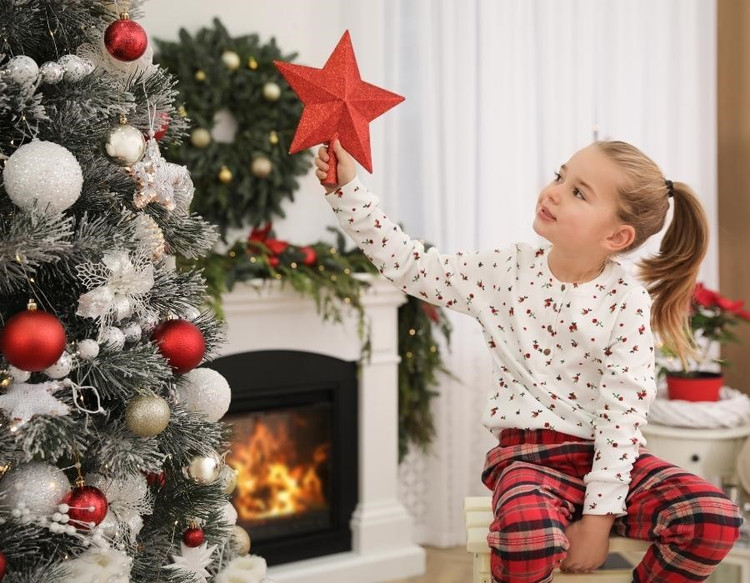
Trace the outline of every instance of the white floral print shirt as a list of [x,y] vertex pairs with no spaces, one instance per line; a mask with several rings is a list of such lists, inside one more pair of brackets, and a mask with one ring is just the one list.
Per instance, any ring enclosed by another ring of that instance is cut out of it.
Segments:
[[493,381],[483,418],[484,425],[497,436],[502,428],[547,429],[594,440],[595,452],[591,471],[585,477],[586,490],[583,514],[625,514],[625,503],[632,466],[645,442],[640,429],[646,424],[648,409],[656,393],[653,336],[650,327],[650,295],[619,263],[610,260],[597,278],[582,284],[559,282],[548,268],[549,245],[537,249],[526,244],[480,252],[444,254],[409,237],[381,211],[379,200],[356,178],[326,197],[341,225],[383,275],[407,293],[425,301],[473,316],[480,324],[492,357]]

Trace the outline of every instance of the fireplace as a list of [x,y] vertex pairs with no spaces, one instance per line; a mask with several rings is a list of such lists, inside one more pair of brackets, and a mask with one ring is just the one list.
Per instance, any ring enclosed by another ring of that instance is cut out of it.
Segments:
[[[404,302],[404,295],[381,277],[363,276],[371,285],[361,299],[369,332],[369,352],[363,356],[357,313],[344,310],[341,321],[323,320],[314,301],[275,281],[240,282],[223,298],[228,336],[220,358],[210,364],[228,378],[234,396],[227,420],[243,424],[237,429],[250,437],[275,433],[281,439],[309,439],[312,443],[284,462],[287,467],[277,480],[293,471],[304,476],[314,464],[313,483],[318,480],[321,495],[305,506],[308,510],[295,516],[254,517],[248,527],[253,539],[252,551],[272,562],[268,576],[276,583],[373,583],[419,575],[425,571],[425,551],[414,542],[411,517],[398,498],[398,388],[397,307]],[[310,552],[304,547],[325,544],[331,553],[323,556],[320,548]],[[272,499],[266,484],[262,499]],[[236,450],[231,455],[256,456]],[[330,450],[323,445],[330,438]]]
[[352,550],[352,534],[349,522],[358,500],[357,379],[357,363],[314,353],[289,350],[269,350],[243,353],[219,358],[210,365],[227,379],[233,391],[231,407],[224,420],[233,426],[232,447],[226,461],[238,471],[238,481],[233,500],[238,516],[238,523],[250,533],[254,553],[260,554],[272,565]]

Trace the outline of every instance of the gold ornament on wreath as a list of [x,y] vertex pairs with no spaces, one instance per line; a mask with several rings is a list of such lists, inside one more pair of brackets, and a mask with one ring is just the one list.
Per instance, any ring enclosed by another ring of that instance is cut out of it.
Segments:
[[[157,40],[159,64],[179,77],[180,101],[184,103],[192,124],[189,140],[171,146],[163,153],[168,160],[188,166],[197,194],[191,209],[219,227],[223,235],[230,229],[261,225],[283,215],[282,202],[292,198],[298,186],[297,177],[308,174],[312,154],[308,151],[293,155],[287,154],[302,112],[302,104],[275,67],[274,61],[292,61],[296,55],[282,53],[273,38],[264,44],[256,33],[232,38],[218,19],[211,26],[192,34],[184,30],[179,33],[180,42]],[[230,142],[220,139],[221,112],[229,112],[236,130]]]

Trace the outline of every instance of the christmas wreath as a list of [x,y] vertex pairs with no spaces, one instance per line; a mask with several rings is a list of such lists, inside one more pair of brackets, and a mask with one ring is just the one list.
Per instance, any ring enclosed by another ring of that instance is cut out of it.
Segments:
[[[296,176],[304,175],[310,167],[310,153],[287,154],[302,110],[300,102],[273,64],[274,60],[292,61],[296,54],[283,55],[274,39],[263,45],[256,34],[232,38],[219,20],[215,19],[213,28],[203,28],[193,37],[184,28],[179,31],[180,42],[156,41],[159,48],[156,60],[180,79],[180,96],[184,105],[181,113],[192,121],[189,139],[182,143],[172,145],[165,153],[166,159],[189,167],[196,192],[192,210],[218,225],[223,235],[231,227],[255,226],[284,215],[281,205],[284,199],[293,200],[293,193],[298,186]],[[211,131],[221,125],[222,131]]]

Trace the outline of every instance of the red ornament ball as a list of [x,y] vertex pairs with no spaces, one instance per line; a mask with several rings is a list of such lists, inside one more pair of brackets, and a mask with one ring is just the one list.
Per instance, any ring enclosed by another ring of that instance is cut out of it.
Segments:
[[170,119],[169,115],[164,112],[160,112],[158,116],[159,123],[159,127],[155,130],[154,135],[154,139],[158,141],[162,139],[166,134],[169,128],[170,123]]
[[7,561],[5,556],[4,553],[0,552],[0,579],[1,581],[4,577],[6,573],[7,569]]
[[185,545],[189,547],[197,547],[204,543],[205,538],[203,530],[198,527],[193,528],[188,528],[184,533],[182,539]]
[[306,246],[299,249],[303,252],[304,256],[302,263],[307,266],[314,266],[317,262],[318,259],[315,251],[311,246]]
[[166,485],[166,479],[164,471],[160,471],[162,472],[158,473],[151,472],[146,475],[146,478],[148,485],[152,485],[157,484],[159,488],[160,488]]
[[103,521],[108,511],[108,502],[105,495],[97,488],[92,486],[83,486],[74,488],[66,498],[65,502],[69,507],[68,514],[70,518],[70,522],[77,528],[83,530],[88,530],[90,522],[97,525]]
[[136,22],[132,21],[125,15],[118,20],[110,24],[107,28],[104,35],[104,43],[107,50],[111,56],[118,60],[128,62],[133,61],[139,58],[145,53],[148,43],[148,38],[146,33],[142,26]]
[[158,344],[159,350],[175,372],[181,374],[189,371],[196,367],[203,359],[205,352],[205,340],[199,328],[189,321],[181,319],[172,319],[162,323],[152,332],[152,339]]
[[15,315],[8,320],[5,327],[0,335],[0,350],[10,364],[24,371],[40,371],[54,364],[62,354],[65,348],[66,338],[63,326],[55,316],[46,312],[38,310],[26,310]]

